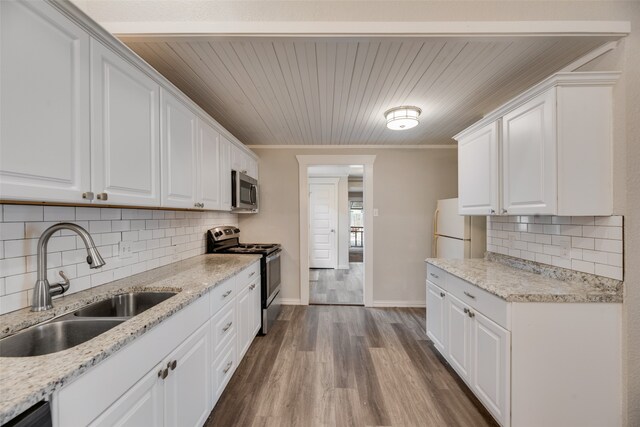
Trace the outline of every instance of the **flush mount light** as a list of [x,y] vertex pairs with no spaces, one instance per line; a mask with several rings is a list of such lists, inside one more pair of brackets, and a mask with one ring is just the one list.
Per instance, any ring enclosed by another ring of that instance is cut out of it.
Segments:
[[421,113],[421,109],[414,106],[402,106],[390,109],[385,112],[384,115],[387,122],[387,127],[392,130],[404,130],[413,128],[419,124],[418,118]]

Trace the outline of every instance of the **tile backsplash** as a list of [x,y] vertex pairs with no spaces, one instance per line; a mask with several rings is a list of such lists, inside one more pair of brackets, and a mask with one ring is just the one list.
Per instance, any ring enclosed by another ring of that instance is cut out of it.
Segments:
[[[31,294],[36,278],[36,251],[38,238],[45,229],[58,222],[73,222],[88,230],[106,263],[101,269],[91,270],[85,262],[86,254],[85,247],[79,236],[70,231],[62,230],[53,235],[48,244],[48,279],[52,284],[62,281],[57,272],[64,271],[71,283],[68,293],[73,293],[171,263],[205,253],[206,249],[205,230],[218,225],[238,225],[237,215],[224,212],[201,212],[81,207],[69,207],[14,205],[0,205],[0,314],[26,307],[31,303]],[[122,241],[131,242],[131,256],[124,258],[119,257],[119,246]]]
[[487,251],[498,253],[541,263],[620,280],[623,279],[623,216],[593,217],[523,216],[488,216],[487,221]]

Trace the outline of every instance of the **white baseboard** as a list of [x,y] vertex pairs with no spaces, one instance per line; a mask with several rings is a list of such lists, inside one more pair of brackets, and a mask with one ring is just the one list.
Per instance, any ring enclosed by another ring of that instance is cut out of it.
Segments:
[[288,298],[282,298],[281,300],[281,304],[284,305],[301,305],[301,303],[300,299]]
[[373,302],[372,307],[411,307],[422,308],[426,307],[426,302],[422,301],[418,301],[386,300],[377,300]]

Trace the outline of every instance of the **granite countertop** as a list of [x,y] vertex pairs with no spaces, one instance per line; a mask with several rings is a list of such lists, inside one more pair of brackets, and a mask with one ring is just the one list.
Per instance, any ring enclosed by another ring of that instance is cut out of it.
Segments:
[[465,259],[461,260],[434,258],[427,258],[426,262],[439,268],[503,299],[510,302],[537,302],[596,303],[621,303],[623,299],[622,282],[616,280],[535,263],[495,254],[491,254],[490,259]]
[[70,349],[46,355],[20,358],[0,357],[0,425],[5,423],[37,402],[44,399],[63,386],[175,313],[193,302],[222,282],[260,259],[260,255],[210,254],[195,257],[148,271],[100,286],[53,300],[54,309],[44,312],[34,313],[27,308],[0,316],[0,338],[25,328],[72,311],[89,304],[123,292],[150,290],[178,292],[175,296],[105,332],[97,337]]

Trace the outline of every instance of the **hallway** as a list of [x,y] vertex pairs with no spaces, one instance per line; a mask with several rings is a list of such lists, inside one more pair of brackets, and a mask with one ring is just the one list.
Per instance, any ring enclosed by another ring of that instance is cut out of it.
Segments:
[[343,269],[309,269],[309,304],[315,304],[344,305],[364,305],[363,292],[364,263],[349,263],[349,270]]

